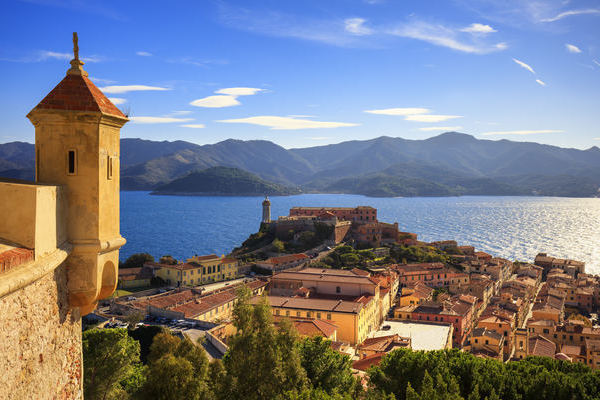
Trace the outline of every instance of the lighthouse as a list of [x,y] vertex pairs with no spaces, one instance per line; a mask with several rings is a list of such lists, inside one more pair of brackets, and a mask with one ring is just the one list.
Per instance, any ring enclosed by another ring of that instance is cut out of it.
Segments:
[[267,195],[265,198],[263,202],[262,203],[262,211],[263,209],[262,216],[262,223],[270,223],[271,221],[271,211],[270,209],[271,203]]

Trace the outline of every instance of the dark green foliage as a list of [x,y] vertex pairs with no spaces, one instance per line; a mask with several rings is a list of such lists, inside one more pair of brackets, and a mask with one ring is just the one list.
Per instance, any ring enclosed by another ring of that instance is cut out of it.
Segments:
[[164,255],[159,259],[159,263],[164,264],[171,265],[175,265],[177,264],[177,260],[170,255]]
[[188,338],[180,339],[167,332],[163,332],[156,335],[150,349],[148,359],[149,363],[145,383],[141,389],[141,397],[160,400],[183,399],[199,400],[206,398],[209,386],[207,381],[209,365],[207,356],[203,348],[192,343]]
[[142,267],[145,262],[154,262],[155,260],[153,256],[147,253],[137,253],[132,255],[124,262],[119,265],[120,268],[138,268]]
[[279,329],[274,327],[270,308],[264,298],[255,306],[249,304],[250,292],[247,288],[243,288],[238,294],[239,300],[233,311],[233,322],[238,332],[228,340],[229,350],[223,360],[230,384],[228,388],[231,398],[252,400],[273,399],[291,391],[299,393],[307,387],[308,382],[305,371],[302,367],[296,341],[296,334],[289,322],[280,324]]
[[441,262],[448,263],[449,257],[439,250],[433,247],[410,246],[393,245],[390,250],[390,256],[398,262],[402,263],[406,262],[411,263]]
[[451,399],[482,399],[500,398],[504,400],[524,400],[547,399],[565,400],[578,399],[591,399],[600,397],[600,372],[592,370],[585,365],[560,361],[550,358],[529,357],[517,362],[502,363],[495,360],[477,358],[469,354],[456,350],[425,352],[413,352],[409,350],[397,350],[384,357],[380,365],[371,369],[369,373],[371,385],[378,390],[395,394],[398,399],[406,399],[408,383],[424,399],[446,398]]
[[152,325],[148,326],[140,326],[134,330],[130,330],[127,334],[140,343],[140,359],[145,365],[147,362],[147,358],[154,338],[157,334],[166,332],[166,328],[156,325]]
[[251,173],[236,168],[222,167],[214,167],[203,170],[192,172],[185,176],[174,180],[167,184],[157,187],[153,194],[173,194],[180,193],[204,195],[238,195],[251,196],[272,195],[287,195],[300,193],[301,192],[297,189],[266,181]]
[[320,389],[329,394],[334,393],[351,393],[355,391],[357,383],[352,375],[350,358],[335,351],[331,348],[331,342],[319,336],[312,338],[307,338],[299,342],[299,349],[303,367],[311,383],[316,389]]
[[138,387],[140,383],[138,377],[140,372],[139,363],[139,354],[140,350],[139,343],[130,337],[125,329],[92,329],[83,332],[82,341],[84,365],[84,395],[86,399],[113,399],[127,397],[128,393],[124,390]]

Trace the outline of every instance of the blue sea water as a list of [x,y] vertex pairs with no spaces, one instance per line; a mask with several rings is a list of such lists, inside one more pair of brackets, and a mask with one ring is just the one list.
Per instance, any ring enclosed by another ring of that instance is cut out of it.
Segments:
[[[401,230],[418,233],[420,239],[427,241],[453,239],[464,245],[473,245],[479,250],[513,260],[531,261],[539,251],[544,251],[556,257],[567,257],[585,261],[589,272],[600,274],[600,199],[584,199],[541,197],[494,197],[478,196],[423,198],[372,198],[356,195],[305,194],[293,196],[271,198],[273,218],[287,214],[292,206],[347,206],[368,205],[378,208],[378,219],[387,222],[398,222]],[[258,229],[262,213],[260,197],[153,196],[146,192],[121,192],[121,233],[128,241],[121,251],[121,260],[137,252],[147,252],[156,257],[168,254],[182,260],[197,254],[228,253]]]

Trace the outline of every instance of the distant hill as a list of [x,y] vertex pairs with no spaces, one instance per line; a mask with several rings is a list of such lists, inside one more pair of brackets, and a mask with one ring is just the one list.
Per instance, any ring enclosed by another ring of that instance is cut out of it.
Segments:
[[285,195],[298,194],[301,192],[296,188],[292,188],[266,181],[253,174],[247,172],[236,168],[222,167],[212,167],[204,170],[192,172],[185,176],[174,180],[168,184],[157,187],[152,193],[160,195],[171,194],[202,195],[258,196],[267,195]]
[[[600,150],[597,146],[586,150],[571,149],[526,142],[482,140],[462,133],[449,132],[424,140],[409,140],[401,138],[381,137],[364,141],[350,141],[331,145],[294,149],[286,149],[271,142],[260,140],[243,141],[230,139],[215,144],[202,146],[182,141],[160,142],[138,139],[121,139],[121,189],[126,190],[154,190],[192,172],[218,166],[236,168],[254,174],[263,180],[312,192],[353,193],[375,196],[523,195],[569,196],[582,197],[598,196],[600,184]],[[33,175],[33,144],[15,142],[0,145],[0,176],[24,177]]]

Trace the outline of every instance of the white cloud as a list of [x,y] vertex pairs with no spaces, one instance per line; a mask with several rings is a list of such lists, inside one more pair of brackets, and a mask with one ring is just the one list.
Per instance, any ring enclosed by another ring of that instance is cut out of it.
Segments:
[[546,86],[546,83],[539,79],[536,79],[536,81],[539,85],[543,86]]
[[570,10],[563,12],[562,12],[555,16],[550,18],[541,19],[541,22],[552,22],[557,21],[570,16],[585,15],[585,14],[592,15],[600,15],[600,9],[583,9],[579,10]]
[[134,116],[129,118],[133,123],[140,124],[152,124],[169,123],[173,123],[193,121],[193,119],[189,118],[184,118],[164,117],[142,116]]
[[523,68],[527,69],[529,71],[534,74],[535,74],[535,72],[533,68],[529,65],[517,59],[513,58],[513,61]]
[[462,116],[450,115],[445,115],[423,114],[417,114],[413,115],[409,115],[405,117],[405,120],[415,122],[420,122],[435,123],[444,121],[457,118],[462,118]]
[[180,125],[180,127],[192,128],[197,129],[205,128],[205,125],[203,124],[182,124],[184,125]]
[[570,44],[565,44],[565,46],[568,52],[573,53],[581,53],[582,51],[581,49],[574,45]]
[[600,137],[595,137],[597,138],[592,138],[595,140],[600,140]]
[[119,86],[108,86],[100,88],[102,92],[107,93],[114,94],[118,94],[125,93],[133,91],[163,91],[172,90],[169,88],[152,86],[142,85],[123,85]]
[[96,83],[100,84],[104,84],[108,85],[116,83],[116,81],[108,79],[99,78],[90,76],[89,79]]
[[247,87],[233,87],[231,88],[223,88],[215,91],[218,95],[210,96],[192,101],[189,105],[208,108],[220,108],[240,105],[241,104],[237,99],[238,96],[245,96],[254,95],[266,89]]
[[366,113],[383,115],[402,116],[406,116],[418,114],[426,114],[430,112],[430,110],[426,108],[419,108],[413,107],[411,108],[391,108],[385,109],[365,110],[364,112]]
[[136,55],[146,57],[152,56],[153,54],[149,52],[143,51],[140,51],[136,52]]
[[176,116],[187,115],[192,113],[192,111],[186,110],[181,110],[179,111],[174,111],[169,114],[169,116]]
[[358,36],[369,35],[373,33],[372,29],[368,28],[363,24],[367,21],[362,18],[349,18],[344,21],[345,31]]
[[225,88],[215,91],[215,93],[220,94],[235,96],[254,95],[259,92],[264,91],[264,89],[247,87],[233,87],[231,88]]
[[198,107],[213,108],[220,108],[240,105],[241,104],[236,98],[236,96],[222,95],[214,95],[203,98],[194,100],[188,104]]
[[596,61],[598,60],[593,59],[592,61],[597,65],[600,67],[600,62]]
[[419,128],[419,130],[428,132],[429,131],[458,131],[464,128],[461,126],[441,126],[437,127],[433,126],[435,127],[425,127]]
[[273,116],[256,116],[244,118],[221,120],[216,122],[231,123],[243,123],[268,127],[273,130],[291,130],[310,129],[329,128],[346,127],[357,126],[359,125],[354,123],[336,122],[316,121],[296,118]]
[[[68,61],[74,58],[73,54],[69,53],[65,53],[43,50],[38,52],[37,59],[36,57],[35,61],[44,61],[50,59],[55,59]],[[100,62],[103,58],[99,56],[89,56],[87,57],[81,57],[82,61],[91,63]]]
[[532,135],[537,134],[558,133],[562,133],[565,131],[561,130],[516,130],[512,131],[498,131],[486,132],[482,134],[488,136],[495,135]]
[[118,105],[123,104],[127,102],[127,99],[123,98],[110,97],[108,98],[113,104]]
[[491,44],[483,41],[481,37],[469,34],[460,36],[461,30],[454,29],[438,24],[436,25],[419,21],[414,21],[395,28],[388,33],[398,36],[420,40],[439,46],[446,47],[458,51],[476,54],[484,54],[507,49],[508,45],[504,43]]
[[477,35],[488,35],[486,34],[497,32],[497,30],[496,30],[489,25],[486,25],[478,23],[473,23],[467,27],[460,29],[461,32],[465,32]]

